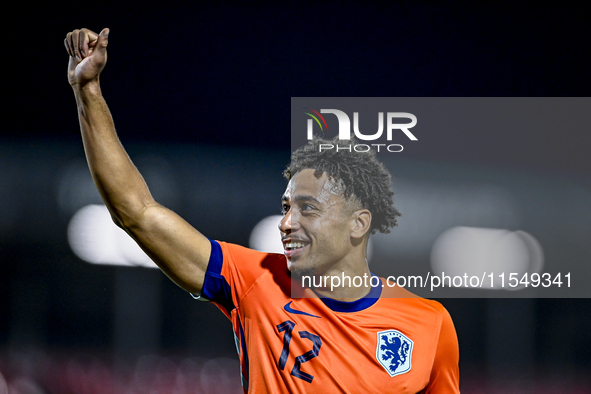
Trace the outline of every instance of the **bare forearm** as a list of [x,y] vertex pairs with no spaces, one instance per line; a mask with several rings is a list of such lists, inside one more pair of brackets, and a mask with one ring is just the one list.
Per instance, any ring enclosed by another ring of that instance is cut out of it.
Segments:
[[170,278],[185,290],[195,293],[201,293],[211,250],[210,241],[174,212],[161,206],[154,201],[142,177],[129,158],[117,136],[111,115],[100,89],[99,76],[106,63],[109,29],[103,29],[99,34],[84,28],[69,32],[64,40],[64,44],[69,55],[68,72],[68,80],[74,91],[76,99],[83,142],[90,170],[98,189],[110,211],[115,222],[124,229]]
[[76,99],[83,142],[88,164],[95,183],[104,201],[116,221],[124,227],[130,224],[147,206],[155,203],[142,177],[126,153],[117,136],[111,114],[100,90],[98,81],[81,86],[73,86]]

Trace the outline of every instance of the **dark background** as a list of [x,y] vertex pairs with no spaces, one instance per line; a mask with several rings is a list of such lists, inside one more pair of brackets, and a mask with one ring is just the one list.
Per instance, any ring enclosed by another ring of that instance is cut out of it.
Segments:
[[[335,2],[303,2],[220,2],[189,6],[145,3],[142,7],[95,4],[84,6],[17,5],[5,15],[3,47],[4,83],[3,121],[0,134],[0,162],[4,168],[0,180],[5,224],[0,235],[0,338],[0,370],[11,385],[26,377],[47,392],[57,392],[42,372],[30,366],[44,364],[39,360],[109,359],[116,352],[171,354],[175,357],[235,357],[230,326],[214,306],[198,304],[155,270],[90,266],[72,255],[64,236],[69,216],[55,208],[55,183],[63,163],[82,157],[74,97],[66,78],[67,56],[62,41],[69,30],[84,27],[97,31],[109,26],[108,64],[101,77],[103,91],[114,117],[121,140],[131,152],[166,151],[169,156],[188,154],[183,149],[220,149],[239,161],[242,149],[270,157],[259,164],[277,169],[272,190],[263,191],[264,197],[247,199],[257,206],[244,221],[245,234],[260,217],[278,213],[273,198],[282,192],[280,172],[290,153],[290,97],[311,96],[390,97],[584,97],[589,95],[589,24],[580,7],[568,4],[435,2],[381,3]],[[507,360],[487,356],[491,338],[484,315],[502,319],[520,307],[517,300],[449,300],[442,300],[455,320],[461,345],[462,386],[465,392],[491,392],[503,382],[501,392],[561,391],[586,392],[580,376],[591,367],[590,304],[588,300],[535,300],[527,304],[537,338],[528,356],[507,353]],[[497,134],[447,135],[448,145],[428,146],[407,154],[409,159],[526,171],[586,183],[591,169],[590,135],[572,135],[567,128],[541,136],[533,129],[518,135]],[[116,326],[126,291],[135,297],[143,290],[133,290],[131,283],[150,284],[155,294],[137,298],[131,307],[153,303],[159,323],[143,341],[140,329],[133,344],[122,344]],[[199,215],[189,210],[186,195],[176,208],[208,235],[240,243],[247,241],[239,223],[224,231],[224,220],[199,221]],[[207,166],[231,168],[214,160],[184,171],[208,171]],[[237,207],[216,207],[222,219]],[[125,283],[123,295],[117,292],[117,283]],[[211,200],[225,198],[212,192]],[[501,338],[501,347],[512,343]]]

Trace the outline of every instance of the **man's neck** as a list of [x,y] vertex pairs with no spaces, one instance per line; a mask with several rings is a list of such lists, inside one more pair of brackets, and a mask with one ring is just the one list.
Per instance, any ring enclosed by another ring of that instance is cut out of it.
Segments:
[[326,271],[321,275],[314,275],[315,283],[314,290],[318,295],[340,301],[352,302],[364,297],[372,290],[372,275],[370,271],[366,259],[352,266],[344,268],[339,268],[335,267]]

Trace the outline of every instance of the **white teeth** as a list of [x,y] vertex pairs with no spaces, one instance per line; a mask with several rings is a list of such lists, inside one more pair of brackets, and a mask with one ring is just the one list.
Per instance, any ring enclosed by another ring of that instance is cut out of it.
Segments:
[[286,249],[291,249],[300,248],[305,246],[305,244],[296,242],[292,242],[290,243],[286,243],[285,246]]

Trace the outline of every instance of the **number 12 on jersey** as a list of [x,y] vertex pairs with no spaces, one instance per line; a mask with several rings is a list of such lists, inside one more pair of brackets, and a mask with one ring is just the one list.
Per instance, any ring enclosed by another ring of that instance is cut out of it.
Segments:
[[[313,345],[312,349],[301,355],[296,357],[294,366],[290,374],[295,377],[303,380],[309,383],[313,380],[314,376],[300,370],[302,364],[318,356],[322,342],[320,337],[307,331],[298,331],[300,338],[310,340]],[[283,339],[283,348],[278,363],[279,370],[284,370],[289,354],[289,348],[292,336],[292,332],[296,324],[289,320],[287,320],[277,325],[278,332],[280,333],[284,332]]]

